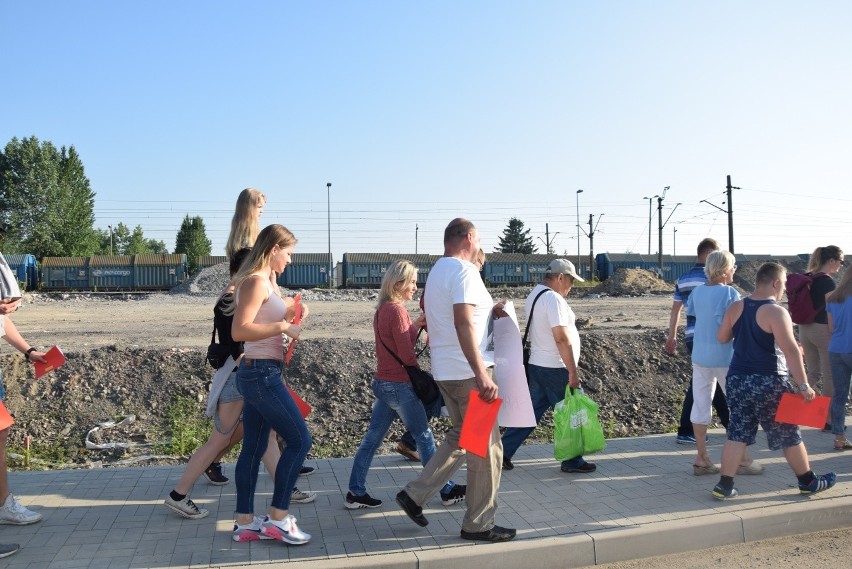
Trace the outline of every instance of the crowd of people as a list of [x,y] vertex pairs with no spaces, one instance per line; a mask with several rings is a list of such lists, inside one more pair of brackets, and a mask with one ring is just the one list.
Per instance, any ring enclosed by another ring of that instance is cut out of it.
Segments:
[[[776,263],[764,263],[757,273],[754,292],[743,299],[731,285],[736,268],[734,257],[709,238],[698,244],[696,266],[677,281],[664,351],[675,354],[681,311],[686,310],[685,344],[693,362],[693,376],[685,396],[676,442],[696,445],[693,475],[720,474],[711,494],[721,501],[736,496],[735,475],[761,475],[765,469],[748,455],[759,425],[764,429],[770,450],[782,450],[803,495],[831,489],[837,479],[834,473],[813,474],[798,426],[774,421],[781,395],[792,392],[811,402],[818,387],[831,401],[828,429],[835,435],[834,449],[852,450],[845,433],[845,412],[852,373],[852,272],[846,271],[838,286],[831,277],[844,263],[843,251],[833,246],[817,248],[808,269],[813,276],[812,298],[817,315],[812,323],[799,324],[798,344],[790,315],[779,303],[785,291],[786,270]],[[494,379],[495,354],[488,347],[495,320],[508,316],[505,301],[494,302],[479,273],[484,259],[478,230],[471,221],[457,217],[447,225],[443,239],[444,253],[430,271],[421,299],[422,314],[413,320],[404,305],[417,294],[417,269],[410,261],[395,261],[385,272],[373,321],[377,365],[371,387],[375,396],[369,426],[355,455],[343,506],[348,509],[379,508],[383,502],[368,493],[367,476],[374,455],[397,417],[408,430],[396,450],[422,463],[422,472],[396,493],[396,503],[416,525],[428,525],[423,506],[437,494],[444,506],[465,502],[460,538],[494,543],[513,539],[517,530],[498,525],[495,517],[502,473],[516,468],[512,458],[535,427],[491,427],[484,455],[464,451],[459,442],[471,396],[492,403],[501,391]],[[232,278],[214,306],[214,331],[227,355],[212,381],[206,414],[214,418],[209,440],[193,454],[164,505],[185,518],[196,519],[209,515],[188,497],[194,484],[202,475],[212,484],[227,484],[219,461],[232,448],[242,443],[234,474],[237,499],[233,538],[237,542],[271,539],[298,546],[312,540],[289,511],[291,503],[311,503],[317,494],[298,490],[296,480],[314,469],[303,464],[313,442],[304,417],[282,377],[287,341],[299,340],[308,306],[282,294],[275,281],[289,263],[297,239],[289,229],[276,223],[259,229],[266,196],[251,187],[240,193],[226,246]],[[570,260],[554,259],[524,304],[530,348],[526,377],[535,422],[562,400],[567,389],[581,389],[579,366],[581,343],[573,312],[566,299],[576,282],[583,282]],[[8,427],[0,431],[0,523],[27,524],[38,522],[42,516],[22,506],[8,490],[5,456]],[[428,335],[432,371],[439,395],[424,402],[412,386],[410,371],[418,367],[415,340],[424,330]],[[44,360],[44,353],[26,343],[9,317],[21,302],[17,298],[0,300],[0,336],[32,362]],[[719,467],[709,455],[706,443],[713,407],[728,432]],[[275,482],[268,512],[257,516],[253,501],[261,462]],[[580,455],[561,461],[561,471],[576,474],[594,473],[597,467]],[[452,426],[438,445],[428,420],[444,412]],[[468,484],[459,484],[452,479],[465,464]],[[15,553],[17,545],[0,545],[0,557]],[[0,402],[5,395],[0,374]]]

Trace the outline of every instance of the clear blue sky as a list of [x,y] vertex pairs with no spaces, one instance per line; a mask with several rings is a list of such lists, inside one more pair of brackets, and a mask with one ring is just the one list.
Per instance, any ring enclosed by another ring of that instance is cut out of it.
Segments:
[[[0,143],[29,136],[78,149],[96,195],[96,226],[141,224],[146,236],[164,240],[171,251],[183,215],[202,215],[216,254],[222,254],[237,193],[249,185],[263,190],[269,199],[261,224],[284,223],[301,239],[296,252],[327,251],[327,182],[331,182],[331,246],[336,261],[345,252],[415,252],[416,225],[419,253],[440,253],[442,230],[452,217],[467,216],[479,226],[485,251],[491,252],[512,215],[526,223],[542,252],[547,223],[557,252],[576,256],[577,188],[581,223],[603,214],[595,235],[595,251],[648,253],[648,197],[669,189],[664,200],[664,253],[690,254],[699,239],[711,235],[727,246],[727,215],[699,200],[705,199],[724,209],[725,176],[732,175],[736,252],[795,254],[831,243],[850,251],[850,157],[852,153],[851,3],[846,1],[588,2],[501,1],[114,2],[32,1],[0,4],[0,47],[4,56],[0,100]],[[657,252],[656,201],[651,252]],[[590,241],[582,236],[579,249],[587,255]]]

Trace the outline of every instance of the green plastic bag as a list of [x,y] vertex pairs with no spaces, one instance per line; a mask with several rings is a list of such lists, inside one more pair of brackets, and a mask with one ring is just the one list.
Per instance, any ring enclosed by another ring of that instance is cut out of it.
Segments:
[[554,456],[556,460],[562,461],[604,450],[606,445],[602,427],[598,418],[598,405],[583,393],[581,389],[572,389],[567,386],[564,400],[556,405],[554,411]]

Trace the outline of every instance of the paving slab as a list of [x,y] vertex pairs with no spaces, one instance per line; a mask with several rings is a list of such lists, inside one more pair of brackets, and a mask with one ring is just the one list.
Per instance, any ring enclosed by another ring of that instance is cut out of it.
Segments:
[[[381,508],[349,511],[343,506],[352,458],[309,460],[318,472],[298,480],[299,488],[319,492],[316,502],[291,507],[302,529],[314,536],[305,546],[287,546],[271,540],[237,544],[230,539],[236,500],[234,484],[216,487],[201,479],[192,490],[193,501],[212,512],[204,520],[184,520],[161,504],[180,476],[184,467],[150,467],[10,473],[10,487],[21,502],[44,515],[43,521],[32,526],[0,526],[0,542],[18,542],[22,551],[0,563],[11,569],[41,569],[45,567],[104,568],[243,568],[250,567],[316,569],[335,568],[442,569],[464,565],[465,569],[580,567],[842,527],[852,527],[852,453],[832,450],[833,435],[813,429],[802,429],[814,472],[836,471],[839,480],[834,488],[811,498],[799,495],[794,478],[781,453],[769,451],[762,432],[750,452],[767,467],[763,476],[737,476],[738,498],[720,503],[709,493],[718,476],[693,476],[691,466],[695,446],[677,445],[672,434],[609,440],[605,451],[588,458],[599,465],[593,474],[562,474],[549,445],[524,445],[513,459],[515,469],[503,473],[496,523],[519,530],[516,540],[499,544],[472,543],[459,538],[464,503],[444,508],[436,496],[423,509],[430,523],[425,529],[413,524],[393,501],[399,489],[418,474],[420,466],[397,455],[375,457],[368,479],[369,493],[385,502]],[[256,513],[265,512],[272,494],[272,478],[261,472],[256,493]],[[720,457],[725,432],[711,430],[709,450],[714,459]],[[464,484],[464,468],[453,478]],[[233,465],[226,465],[226,475],[233,476]]]

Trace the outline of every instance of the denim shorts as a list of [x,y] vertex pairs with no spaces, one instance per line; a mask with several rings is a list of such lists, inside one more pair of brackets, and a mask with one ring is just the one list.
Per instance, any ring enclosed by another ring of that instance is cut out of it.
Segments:
[[[236,370],[229,375],[224,384],[218,398],[218,404],[229,403],[243,400],[243,396],[239,392],[236,385]],[[223,434],[230,434],[237,425],[222,425],[217,405],[217,409],[213,416],[215,430]],[[237,424],[240,422],[238,418]]]
[[775,422],[775,416],[782,394],[786,392],[795,393],[788,377],[773,375],[751,374],[736,374],[728,376],[726,383],[728,403],[730,410],[730,420],[727,428],[728,440],[744,443],[748,445],[754,444],[759,423],[766,434],[769,449],[774,450],[796,446],[802,442],[799,426]]

